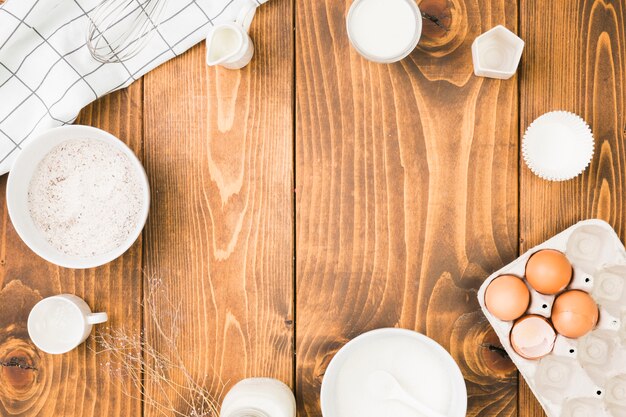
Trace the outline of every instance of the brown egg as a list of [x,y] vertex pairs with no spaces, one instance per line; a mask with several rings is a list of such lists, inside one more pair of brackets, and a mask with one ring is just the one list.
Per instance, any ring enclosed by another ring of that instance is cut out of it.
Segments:
[[553,295],[558,293],[565,289],[572,279],[572,266],[563,253],[556,250],[540,250],[531,256],[526,265],[526,269],[525,276],[530,285],[537,291],[543,294],[549,295]]
[[555,301],[552,310],[552,321],[557,332],[562,335],[571,338],[578,338],[583,336],[589,332],[596,326],[599,316],[599,311],[597,305],[590,295],[583,291],[577,290],[570,290],[558,296]]
[[503,275],[496,278],[490,283],[485,292],[485,304],[490,313],[497,318],[504,321],[509,321],[514,320],[522,316],[527,309],[530,301],[530,294],[528,289],[522,279],[512,275]]
[[548,320],[541,316],[535,315],[527,315],[516,321],[510,333],[510,341],[514,351],[524,358],[533,360],[538,359],[547,355],[553,350],[556,338],[556,332]]

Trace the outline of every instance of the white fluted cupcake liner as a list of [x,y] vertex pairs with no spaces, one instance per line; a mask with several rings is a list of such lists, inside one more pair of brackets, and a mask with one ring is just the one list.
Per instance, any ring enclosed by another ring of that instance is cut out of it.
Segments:
[[566,111],[554,111],[542,115],[532,122],[525,132],[522,142],[522,152],[525,163],[534,174],[546,180],[553,181],[564,181],[574,178],[582,173],[590,164],[594,151],[594,138],[591,130],[585,121],[577,115]]

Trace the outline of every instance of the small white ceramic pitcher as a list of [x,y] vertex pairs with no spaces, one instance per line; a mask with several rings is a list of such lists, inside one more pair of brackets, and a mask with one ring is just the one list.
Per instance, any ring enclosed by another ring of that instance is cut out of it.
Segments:
[[254,52],[254,45],[248,33],[250,26],[258,5],[266,1],[247,0],[243,6],[236,20],[232,22],[217,24],[211,28],[206,40],[207,57],[206,55],[207,65],[211,66],[220,65],[229,69],[239,69],[247,65],[252,59]]

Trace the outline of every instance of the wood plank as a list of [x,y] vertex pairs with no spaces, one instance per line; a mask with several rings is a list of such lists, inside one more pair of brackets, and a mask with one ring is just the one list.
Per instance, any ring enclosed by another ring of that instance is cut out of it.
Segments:
[[[180,299],[178,350],[186,367],[197,382],[219,398],[224,383],[227,389],[240,379],[250,376],[270,376],[291,384],[293,359],[293,155],[292,151],[293,75],[292,1],[273,0],[260,7],[253,23],[251,35],[255,42],[256,52],[252,64],[240,71],[208,68],[205,63],[205,46],[199,45],[184,55],[163,65],[145,77],[145,157],[152,188],[153,204],[146,235],[145,266],[148,279],[161,280],[163,292],[178,305]],[[167,345],[150,319],[146,322],[148,343],[158,347]],[[161,402],[166,400],[156,384],[148,379],[146,396]],[[161,296],[157,304],[163,317],[171,313]],[[146,416],[159,415],[153,407],[146,407]],[[184,412],[190,411],[177,401],[174,406]],[[181,375],[174,375],[173,382],[183,382]]]
[[502,81],[473,77],[470,47],[476,36],[500,23],[516,31],[517,2],[422,0],[421,10],[439,18],[450,29],[446,32],[427,21],[419,49],[400,64],[382,65],[367,63],[349,46],[344,20],[351,1],[298,2],[296,17],[297,84],[296,125],[297,370],[297,391],[301,416],[319,416],[319,390],[326,366],[336,351],[350,339],[367,330],[389,326],[415,329],[433,338],[449,350],[460,365],[466,379],[469,398],[468,416],[514,416],[517,412],[517,378],[511,363],[489,347],[496,340],[479,308],[475,293],[485,277],[517,256],[518,160],[517,78]]
[[[28,315],[33,305],[42,298],[62,293],[72,293],[84,298],[94,310],[109,312],[109,326],[124,327],[132,334],[140,335],[142,283],[141,278],[142,238],[121,258],[101,268],[81,271],[55,267],[32,253],[18,237],[9,220],[4,196],[0,200],[1,235],[0,252],[0,362],[5,365],[0,367],[0,415],[50,417],[54,416],[77,417],[101,416],[138,417],[142,414],[140,402],[125,396],[120,381],[112,377],[105,364],[110,358],[106,355],[95,356],[96,347],[92,338],[72,352],[59,356],[45,354],[33,346],[26,329]],[[140,80],[128,89],[110,95],[87,107],[81,114],[77,122],[102,128],[123,139],[138,155],[142,155],[142,84]],[[1,180],[0,195],[5,196],[6,176]],[[134,391],[132,395],[141,396],[140,391]]]
[[[580,220],[598,217],[611,223],[622,239],[626,239],[626,173],[625,169],[626,149],[624,138],[626,123],[626,105],[624,93],[626,86],[626,5],[622,2],[589,1],[583,2],[554,2],[546,0],[522,0],[520,11],[520,32],[526,46],[520,89],[520,135],[535,118],[548,111],[565,110],[579,114],[590,124],[596,139],[596,153],[590,166],[581,177],[562,183],[549,183],[533,175],[522,162],[520,189],[520,227],[521,251],[527,250]],[[520,384],[520,416],[544,416],[544,414],[526,384]]]

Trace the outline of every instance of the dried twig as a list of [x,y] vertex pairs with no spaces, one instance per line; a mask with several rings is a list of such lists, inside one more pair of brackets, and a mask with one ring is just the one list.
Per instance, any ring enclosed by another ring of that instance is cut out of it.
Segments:
[[[97,355],[107,354],[110,359],[103,364],[111,374],[121,381],[124,393],[129,397],[140,400],[164,416],[171,417],[218,417],[218,401],[191,375],[176,344],[179,333],[180,312],[181,304],[175,305],[159,279],[149,278],[149,286],[143,306],[144,310],[157,334],[159,342],[158,348],[147,342],[143,331],[138,338],[135,332],[130,332],[124,329],[107,328],[103,331],[99,331],[95,336],[98,347]],[[141,399],[137,397],[137,391],[142,393]],[[222,391],[225,385],[221,384]]]

